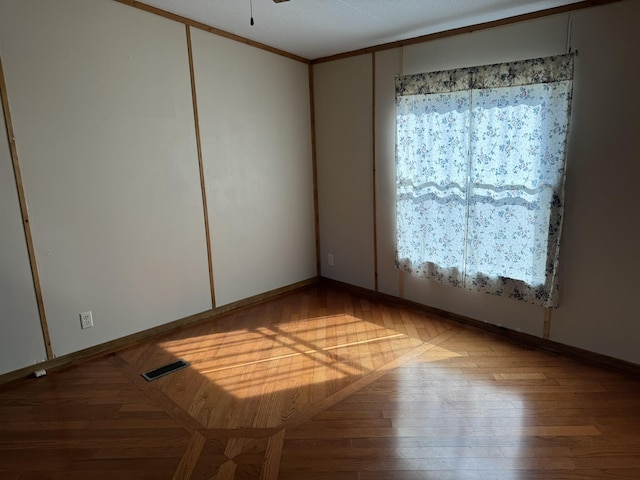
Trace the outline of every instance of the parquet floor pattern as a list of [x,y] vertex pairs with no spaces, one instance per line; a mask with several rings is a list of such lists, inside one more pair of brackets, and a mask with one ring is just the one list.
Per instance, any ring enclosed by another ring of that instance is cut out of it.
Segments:
[[[640,380],[549,353],[527,349],[496,337],[421,313],[365,299],[335,287],[319,285],[160,337],[110,356],[53,372],[39,379],[28,379],[0,386],[0,480],[55,479],[238,479],[375,480],[404,479],[640,479]],[[151,382],[144,381],[139,374],[178,359],[189,361],[191,366]]]

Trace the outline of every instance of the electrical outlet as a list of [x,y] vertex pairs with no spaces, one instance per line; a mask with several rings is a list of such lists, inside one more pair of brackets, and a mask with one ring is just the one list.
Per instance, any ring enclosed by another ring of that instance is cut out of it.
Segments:
[[92,313],[91,311],[87,311],[89,312],[84,312],[79,314],[80,318],[81,326],[82,329],[90,328],[94,326],[93,322]]
[[334,266],[334,259],[333,254],[329,253],[327,257],[328,265],[330,266]]

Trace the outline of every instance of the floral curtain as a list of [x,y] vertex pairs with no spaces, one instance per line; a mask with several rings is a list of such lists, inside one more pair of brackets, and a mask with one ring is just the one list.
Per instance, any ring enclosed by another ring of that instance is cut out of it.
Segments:
[[396,94],[397,266],[410,273],[452,285],[517,299],[547,307],[558,306],[557,274],[560,236],[562,222],[566,148],[572,89],[573,55],[565,55],[494,65],[396,77]]

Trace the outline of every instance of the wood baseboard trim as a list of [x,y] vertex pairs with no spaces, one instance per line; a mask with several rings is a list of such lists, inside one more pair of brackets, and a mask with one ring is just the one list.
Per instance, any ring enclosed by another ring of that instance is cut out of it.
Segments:
[[284,295],[299,291],[318,283],[320,277],[313,277],[306,280],[301,281],[206,311],[179,319],[171,322],[85,349],[22,368],[0,375],[0,385],[31,376],[38,370],[43,369],[49,371],[82,363],[100,356],[105,356],[141,343],[154,337],[184,328],[200,322],[213,320],[225,315],[249,308]]
[[597,366],[604,367],[640,377],[640,365],[623,360],[565,344],[528,334],[512,330],[475,319],[402,298],[345,283],[324,277],[320,277],[319,282],[339,288],[345,289],[371,299],[385,302],[394,306],[413,310],[438,316],[456,323],[504,337],[518,344],[558,354]]

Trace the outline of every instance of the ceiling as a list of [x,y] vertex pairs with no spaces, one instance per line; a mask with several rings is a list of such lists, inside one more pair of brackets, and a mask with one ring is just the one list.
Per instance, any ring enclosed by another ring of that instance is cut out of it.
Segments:
[[[277,4],[270,0],[143,0],[143,3],[310,60],[316,59],[363,48],[529,13],[578,2],[580,0],[292,0]],[[254,25],[250,26],[251,10],[253,11]]]

